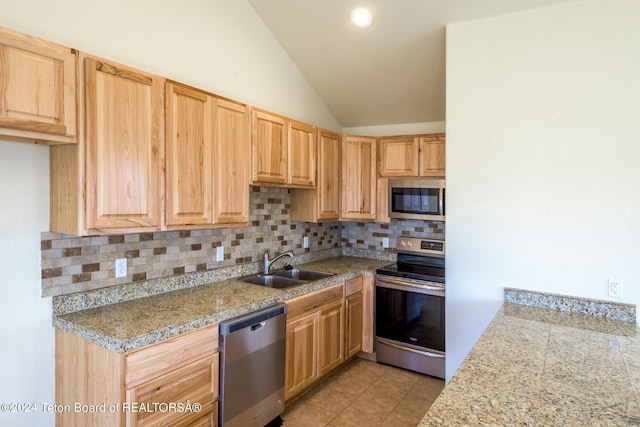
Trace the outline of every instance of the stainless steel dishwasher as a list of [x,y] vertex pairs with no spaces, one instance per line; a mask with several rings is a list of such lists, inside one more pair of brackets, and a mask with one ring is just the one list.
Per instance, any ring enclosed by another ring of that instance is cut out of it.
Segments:
[[220,394],[219,425],[226,427],[262,427],[281,415],[284,409],[286,313],[286,305],[280,304],[220,323],[220,353],[221,357],[220,376]]

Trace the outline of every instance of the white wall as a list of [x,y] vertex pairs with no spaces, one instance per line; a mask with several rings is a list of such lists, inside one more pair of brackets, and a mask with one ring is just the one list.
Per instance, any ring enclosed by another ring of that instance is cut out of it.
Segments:
[[640,47],[640,3],[636,0],[598,0],[479,21],[450,25],[447,30],[447,299],[447,377],[451,376],[502,302],[504,286],[613,301],[607,294],[608,277],[624,281],[624,295],[616,301],[640,304]]
[[[190,0],[186,2],[163,0],[114,0],[107,2],[92,0],[0,0],[0,25],[65,45],[202,88],[227,97],[339,132],[339,125],[246,1],[230,0]],[[54,336],[51,324],[51,299],[41,299],[40,282],[40,232],[48,229],[49,205],[48,147],[0,141],[0,288],[0,326],[3,350],[0,354],[0,402],[54,403]],[[0,412],[0,425],[40,426],[53,425],[53,415],[39,411],[34,414],[12,415]]]
[[114,0],[107,2],[95,0],[0,0],[0,25],[52,41],[191,85],[224,96],[335,131],[341,131],[338,123],[246,0],[193,0],[183,1],[161,0]]
[[382,136],[411,135],[418,134],[445,133],[445,121],[440,121],[438,122],[424,122],[416,123],[394,124],[367,126],[342,128],[342,133],[350,135],[373,136],[377,137]]
[[49,228],[49,148],[42,146],[0,141],[0,199],[2,206],[0,213],[0,335],[2,339],[2,351],[0,355],[0,403],[37,403],[37,413],[8,413],[0,410],[0,426],[40,426],[53,425],[53,414],[42,413],[40,403],[54,403],[54,335],[51,323],[51,298],[41,299],[40,270],[40,231]]

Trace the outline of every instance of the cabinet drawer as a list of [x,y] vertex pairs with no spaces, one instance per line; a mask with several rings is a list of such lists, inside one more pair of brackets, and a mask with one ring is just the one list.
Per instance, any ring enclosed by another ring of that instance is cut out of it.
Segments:
[[312,312],[325,305],[342,299],[343,295],[344,283],[340,283],[324,289],[286,301],[287,307],[287,319],[290,320],[294,319],[308,313]]
[[125,385],[130,388],[154,377],[188,364],[205,356],[216,353],[218,349],[218,326],[217,325],[175,337],[164,342],[135,351],[126,355]]
[[[155,378],[126,391],[126,399],[133,408],[127,414],[129,426],[146,426],[167,425],[179,420],[191,425],[187,420],[197,420],[203,416],[203,411],[213,411],[212,404],[217,394],[214,389],[215,383],[214,378],[217,374],[218,364],[218,354],[214,354]],[[186,405],[187,401],[192,405],[196,402],[200,404],[202,409],[196,412],[183,409],[179,405]]]
[[348,280],[345,283],[345,296],[349,296],[355,293],[360,292],[362,291],[363,287],[363,276]]

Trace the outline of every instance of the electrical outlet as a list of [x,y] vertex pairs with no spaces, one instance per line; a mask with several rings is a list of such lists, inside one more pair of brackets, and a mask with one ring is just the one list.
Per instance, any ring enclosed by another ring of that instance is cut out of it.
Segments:
[[305,248],[309,248],[309,241],[307,236],[306,236],[304,237],[303,238],[303,247]]
[[115,276],[116,278],[125,277],[127,276],[127,258],[119,258],[121,259],[116,259],[115,264]]
[[614,297],[621,298],[622,296],[622,281],[609,279],[608,284],[608,294],[610,297]]
[[224,259],[224,247],[222,246],[218,246],[216,249],[216,261],[223,261]]
[[383,249],[384,248],[388,248],[389,246],[389,238],[387,237],[383,237],[382,242]]

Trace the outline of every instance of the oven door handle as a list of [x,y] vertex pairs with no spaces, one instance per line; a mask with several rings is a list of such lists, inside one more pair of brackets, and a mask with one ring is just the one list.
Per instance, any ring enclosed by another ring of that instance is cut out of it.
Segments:
[[[377,276],[378,280],[376,286],[386,287],[390,288],[399,289],[399,287],[410,288],[414,289],[437,296],[445,296],[445,291],[444,287],[424,285],[416,284],[405,281],[393,279],[386,277],[382,278],[379,276]],[[392,286],[384,286],[387,284]]]
[[394,348],[426,356],[436,358],[440,358],[444,359],[446,355],[431,352],[427,351],[423,351],[419,350],[409,347],[402,346],[382,338],[377,337],[377,341],[380,343]]

